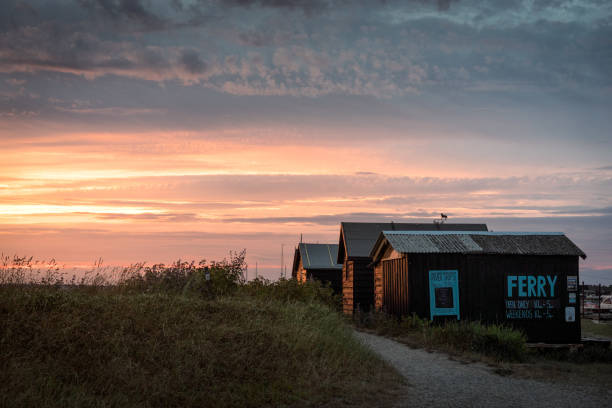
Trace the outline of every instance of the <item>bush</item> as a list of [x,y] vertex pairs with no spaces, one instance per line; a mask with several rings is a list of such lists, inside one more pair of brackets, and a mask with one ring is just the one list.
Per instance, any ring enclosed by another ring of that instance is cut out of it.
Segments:
[[128,291],[144,292],[151,293],[155,292],[170,293],[197,294],[208,298],[232,294],[243,281],[243,273],[246,268],[246,250],[230,253],[230,258],[219,262],[213,261],[209,266],[205,260],[187,262],[179,260],[170,265],[158,264],[147,266],[141,263],[131,265],[122,271],[117,286],[121,289]]
[[526,341],[526,337],[523,333],[503,325],[493,324],[489,325],[485,325],[479,322],[446,322],[445,324],[439,325],[432,325],[427,332],[429,344],[448,345],[454,349],[461,352],[470,351],[479,352],[495,358],[499,360],[512,361],[524,361],[527,352]]
[[356,326],[372,330],[379,334],[398,337],[408,335],[413,337],[417,335],[424,346],[437,346],[459,352],[478,352],[495,358],[499,360],[512,361],[523,361],[527,356],[526,336],[521,332],[503,325],[494,324],[486,325],[479,322],[466,322],[448,321],[437,324],[433,324],[429,321],[420,318],[414,314],[410,316],[398,317],[383,312],[371,312],[356,315],[354,319]]
[[266,279],[258,278],[245,284],[240,287],[241,293],[264,300],[274,300],[282,302],[290,302],[321,303],[326,305],[335,310],[340,310],[341,306],[341,299],[340,295],[334,295],[333,291],[329,285],[323,285],[320,281],[312,280],[302,283],[294,279],[282,279],[272,282]]

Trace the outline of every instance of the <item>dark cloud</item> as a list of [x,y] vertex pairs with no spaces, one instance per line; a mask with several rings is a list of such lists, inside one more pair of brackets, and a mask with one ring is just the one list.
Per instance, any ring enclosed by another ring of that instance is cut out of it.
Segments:
[[450,9],[451,3],[458,1],[459,0],[437,0],[437,6],[439,11],[446,11]]
[[188,73],[193,74],[201,74],[205,72],[207,68],[206,64],[200,57],[198,53],[194,50],[183,50],[180,56],[180,63]]
[[594,214],[605,215],[609,214],[612,215],[612,207],[594,208],[585,207],[579,208],[574,208],[571,207],[567,208],[558,209],[550,211],[550,213],[555,214]]
[[77,0],[81,6],[94,12],[100,12],[111,19],[118,20],[126,20],[133,23],[137,23],[149,29],[162,29],[166,27],[166,21],[149,10],[148,11],[140,0]]
[[248,32],[241,33],[238,35],[242,44],[256,47],[260,47],[270,45],[273,41],[273,37],[265,33],[256,31],[250,31]]
[[330,1],[320,0],[219,0],[220,3],[227,6],[251,7],[256,6],[272,8],[289,9],[289,10],[296,9],[302,10],[306,13],[310,13],[322,10],[328,7]]
[[[546,3],[536,6],[537,16],[526,12],[521,1],[491,5],[468,1],[442,0],[385,1],[215,0],[194,3],[133,0],[76,0],[82,7],[66,2],[51,8],[35,0],[26,8],[20,2],[8,0],[7,13],[0,16],[0,28],[6,33],[0,37],[1,72],[63,71],[95,77],[109,74],[158,81],[178,80],[183,83],[198,83],[219,92],[235,95],[310,96],[339,95],[372,96],[382,99],[415,95],[426,96],[479,94],[473,99],[509,98],[533,100],[533,96],[570,96],[588,103],[612,85],[610,69],[612,26],[605,23],[607,17],[580,12],[563,4]],[[306,19],[302,13],[287,13],[286,10],[303,10],[310,15]],[[431,10],[441,10],[432,21]],[[560,18],[555,8],[566,10]]]
[[280,224],[306,224],[329,225],[337,225],[341,222],[414,222],[415,218],[431,217],[430,221],[437,216],[439,217],[439,212],[416,211],[414,212],[408,212],[392,214],[388,213],[363,212],[343,213],[337,214],[319,215],[304,217],[238,217],[226,218],[220,221],[227,223]]

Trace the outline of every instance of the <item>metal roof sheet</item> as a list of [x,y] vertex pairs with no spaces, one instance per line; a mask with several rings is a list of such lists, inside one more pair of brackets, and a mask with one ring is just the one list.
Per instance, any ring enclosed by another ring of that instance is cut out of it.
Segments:
[[351,257],[370,257],[370,253],[379,236],[382,231],[441,231],[487,231],[487,224],[460,224],[446,223],[442,224],[426,223],[374,223],[352,222],[341,222],[341,232],[344,238],[344,242],[346,249],[346,256]]
[[298,247],[299,249],[303,267],[306,269],[336,269],[341,270],[343,265],[335,263],[337,256],[338,248],[338,244],[324,244],[300,243]]
[[[569,255],[586,257],[584,252],[562,233],[556,232],[551,233],[543,232],[490,232],[474,231],[456,232],[438,231],[434,232],[414,231],[383,231],[382,235],[396,251],[403,253],[448,253],[468,254],[472,253],[514,255]],[[372,255],[377,249],[373,248]]]

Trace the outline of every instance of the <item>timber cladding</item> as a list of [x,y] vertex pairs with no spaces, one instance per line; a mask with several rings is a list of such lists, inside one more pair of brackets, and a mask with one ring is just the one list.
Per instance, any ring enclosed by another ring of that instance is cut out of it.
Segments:
[[[422,235],[405,233],[401,240],[396,241],[395,250],[430,251],[426,253],[403,253],[393,259],[384,259],[381,254],[385,252],[384,245],[390,245],[389,241],[378,241],[381,246],[378,254],[373,254],[376,309],[400,316],[414,314],[429,320],[448,319],[470,320],[511,325],[525,332],[529,341],[556,343],[572,343],[581,341],[579,308],[580,300],[577,285],[579,281],[579,256],[585,255],[564,236],[551,234],[538,236],[497,235],[482,233],[475,239],[478,245],[496,253],[475,253],[474,244],[467,236],[459,236],[455,243],[453,236],[445,236],[443,241],[435,241],[439,238],[424,241]],[[433,252],[435,245],[447,252]]]
[[344,262],[342,271],[343,281],[342,289],[343,311],[346,314],[352,314],[353,312],[354,291],[353,280],[353,271],[354,265],[353,261],[348,261],[348,260]]
[[343,288],[342,292],[343,296],[343,311],[347,314],[351,314],[357,309],[367,312],[371,309],[374,297],[374,292],[373,269],[370,265],[372,260],[367,259],[360,259],[346,260],[343,265]]
[[410,311],[410,286],[408,280],[408,257],[393,259],[383,261],[380,268],[381,272],[381,281],[378,289],[381,293],[376,295],[377,299],[380,298],[380,304],[384,306],[389,310],[398,315],[408,315]]
[[383,300],[374,296],[374,286],[380,283],[375,283],[374,270],[372,263],[371,251],[382,231],[389,230],[451,231],[487,231],[486,224],[429,224],[407,223],[373,223],[341,222],[337,258],[337,262],[343,265],[342,273],[343,311],[347,314],[351,314],[357,309],[368,311],[376,304]]

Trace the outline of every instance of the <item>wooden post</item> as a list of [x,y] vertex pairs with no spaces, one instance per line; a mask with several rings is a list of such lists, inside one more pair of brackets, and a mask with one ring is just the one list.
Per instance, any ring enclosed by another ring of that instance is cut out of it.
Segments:
[[601,313],[601,282],[598,286],[598,321],[600,321]]
[[585,313],[584,307],[585,299],[584,301],[585,295],[585,285],[583,280],[582,284],[581,295],[580,293],[582,306],[581,311],[581,317],[584,317]]

